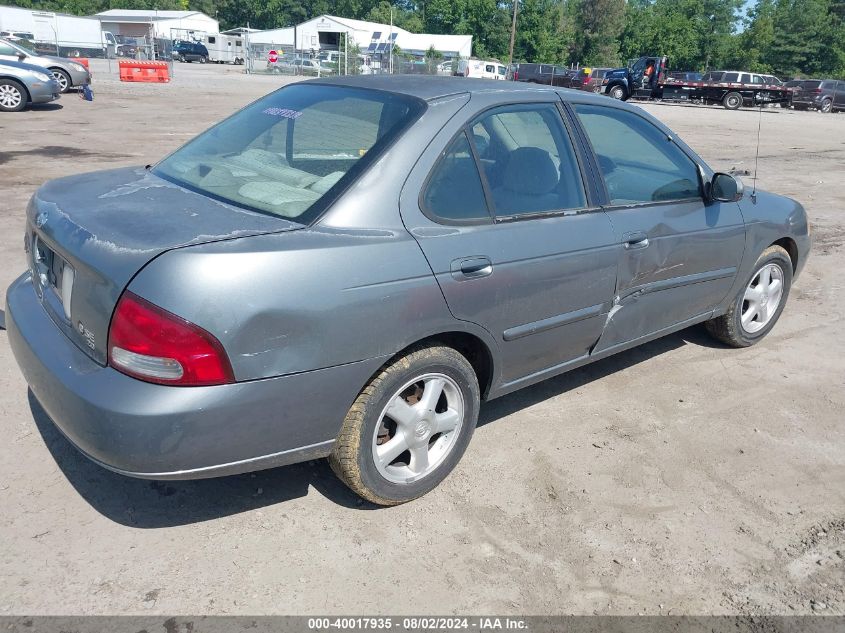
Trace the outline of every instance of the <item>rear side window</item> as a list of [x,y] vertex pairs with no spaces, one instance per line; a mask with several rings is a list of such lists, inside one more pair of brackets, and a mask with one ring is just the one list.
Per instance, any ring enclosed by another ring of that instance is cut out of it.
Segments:
[[472,155],[465,131],[454,140],[434,169],[429,179],[423,198],[423,205],[426,210],[439,218],[451,221],[465,221],[490,219],[487,209],[480,177],[475,160]]
[[575,154],[555,105],[543,105],[506,106],[487,113],[474,123],[471,130],[489,188],[494,214],[501,217],[586,207],[586,199]]
[[696,164],[656,126],[635,113],[615,108],[587,105],[576,105],[575,109],[594,149],[612,204],[632,204],[661,201],[687,199],[700,196],[699,176]]
[[739,73],[725,73],[722,79],[723,82],[732,83],[737,83],[739,80]]
[[832,90],[834,87],[836,82],[834,81],[823,81],[821,85],[821,89]]

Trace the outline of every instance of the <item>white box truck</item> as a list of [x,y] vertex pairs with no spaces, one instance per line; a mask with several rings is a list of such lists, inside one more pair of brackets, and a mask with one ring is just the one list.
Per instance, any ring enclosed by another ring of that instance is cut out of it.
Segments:
[[50,12],[36,11],[14,7],[0,6],[0,37],[8,37],[13,40],[22,39],[31,41],[37,52],[65,57],[115,57],[118,45],[112,33],[103,31],[99,20]]

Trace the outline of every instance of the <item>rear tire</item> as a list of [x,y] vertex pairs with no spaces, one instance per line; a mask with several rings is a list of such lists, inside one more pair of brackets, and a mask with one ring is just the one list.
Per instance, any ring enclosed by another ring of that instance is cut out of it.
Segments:
[[756,343],[771,331],[783,311],[791,288],[793,269],[791,260],[786,250],[776,245],[766,249],[757,260],[750,278],[742,288],[731,306],[725,314],[704,323],[710,335],[722,342],[733,347],[747,347]]
[[723,99],[723,105],[726,109],[733,110],[737,110],[742,106],[743,102],[743,97],[739,93],[733,92],[729,92]]
[[199,58],[199,62],[202,64],[206,64],[208,60],[207,57],[204,56]]
[[480,402],[480,391],[476,375],[465,357],[452,348],[441,346],[416,347],[385,367],[366,385],[350,408],[329,459],[332,469],[343,482],[358,495],[375,504],[387,506],[400,504],[422,496],[434,488],[451,472],[462,456],[472,436],[477,420]]
[[832,112],[832,101],[829,99],[824,99],[821,104],[819,110],[823,113],[827,114]]
[[28,94],[23,85],[11,79],[0,79],[0,111],[7,112],[16,112],[24,109],[28,100]]

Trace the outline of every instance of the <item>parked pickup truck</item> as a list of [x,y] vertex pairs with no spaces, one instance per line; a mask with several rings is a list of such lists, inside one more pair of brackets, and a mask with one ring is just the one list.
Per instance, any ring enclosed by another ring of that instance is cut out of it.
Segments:
[[789,103],[792,91],[781,83],[774,83],[765,76],[741,71],[712,71],[705,74],[699,81],[674,77],[669,73],[668,58],[664,56],[643,56],[626,67],[612,70],[605,75],[602,92],[616,99],[625,100],[630,98],[687,101],[695,101],[706,104],[721,104],[728,109],[737,109],[743,105],[756,105],[774,103]]
[[592,68],[586,67],[575,69],[571,69],[550,64],[528,63],[514,64],[509,71],[508,79],[522,82],[543,84],[594,92],[600,92],[604,76],[611,69],[603,68]]

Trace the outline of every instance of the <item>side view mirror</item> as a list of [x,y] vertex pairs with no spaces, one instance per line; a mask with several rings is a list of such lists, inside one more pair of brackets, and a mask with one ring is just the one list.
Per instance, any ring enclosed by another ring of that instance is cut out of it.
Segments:
[[17,56],[20,62],[27,58],[27,54],[23,53],[24,52],[19,52]]
[[712,201],[727,202],[735,202],[742,199],[744,191],[744,187],[741,181],[738,177],[725,173],[715,173],[707,187],[707,198]]

